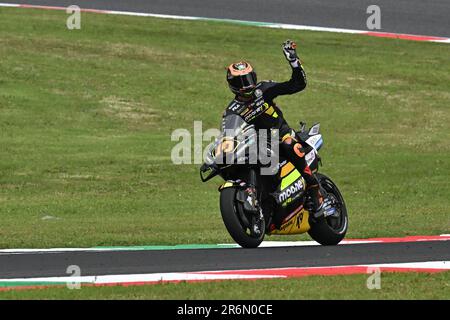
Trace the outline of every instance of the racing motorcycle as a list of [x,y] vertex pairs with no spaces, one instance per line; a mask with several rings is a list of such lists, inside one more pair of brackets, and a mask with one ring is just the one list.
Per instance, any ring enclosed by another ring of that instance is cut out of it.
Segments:
[[[300,130],[293,133],[306,150],[305,158],[310,168],[317,176],[325,203],[324,209],[320,216],[311,215],[312,201],[306,190],[306,184],[299,171],[282,154],[276,152],[273,140],[267,139],[262,143],[258,140],[259,134],[253,125],[250,125],[237,115],[229,115],[223,119],[223,132],[210,146],[205,156],[205,161],[200,169],[201,181],[206,182],[219,174],[225,181],[218,189],[220,193],[220,209],[223,221],[227,230],[236,243],[245,248],[255,248],[259,246],[266,235],[287,235],[307,233],[321,245],[336,245],[344,238],[348,227],[348,218],[346,206],[342,195],[335,183],[327,176],[317,172],[321,161],[318,151],[322,147],[323,141],[319,123],[315,124],[308,130],[305,123],[300,122]],[[269,167],[260,160],[262,154],[273,157],[277,155],[277,165]],[[256,157],[257,161],[248,161]],[[262,174],[262,168],[268,169]]]

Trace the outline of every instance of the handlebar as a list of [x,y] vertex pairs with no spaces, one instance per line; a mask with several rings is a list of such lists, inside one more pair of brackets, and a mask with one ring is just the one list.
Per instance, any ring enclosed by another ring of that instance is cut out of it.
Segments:
[[[217,175],[218,175],[218,171],[216,169],[205,163],[200,167],[200,177],[202,182],[205,182],[211,179]],[[203,175],[204,173],[208,171],[209,169],[210,173],[206,176]]]

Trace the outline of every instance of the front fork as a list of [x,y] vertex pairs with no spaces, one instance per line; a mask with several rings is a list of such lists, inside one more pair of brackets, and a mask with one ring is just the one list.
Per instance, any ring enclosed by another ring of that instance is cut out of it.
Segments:
[[243,203],[244,210],[254,215],[258,214],[260,210],[260,203],[259,199],[262,198],[258,195],[257,188],[257,177],[256,173],[254,169],[250,169],[248,176],[248,181],[245,186],[244,189],[237,193],[237,200]]
[[258,178],[254,168],[250,168],[248,176],[248,181],[245,189],[241,190],[237,195],[237,200],[243,203],[243,207],[244,211],[250,214],[251,226],[251,231],[254,236],[260,236],[260,234],[265,232],[265,227],[264,218],[261,206],[261,192],[258,192]]

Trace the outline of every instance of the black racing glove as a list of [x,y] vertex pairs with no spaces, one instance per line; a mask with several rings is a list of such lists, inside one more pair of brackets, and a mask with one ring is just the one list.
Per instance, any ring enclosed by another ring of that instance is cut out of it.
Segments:
[[298,65],[299,58],[297,54],[296,49],[297,46],[295,42],[290,40],[286,40],[282,45],[283,52],[285,56],[288,61],[293,67],[297,67]]

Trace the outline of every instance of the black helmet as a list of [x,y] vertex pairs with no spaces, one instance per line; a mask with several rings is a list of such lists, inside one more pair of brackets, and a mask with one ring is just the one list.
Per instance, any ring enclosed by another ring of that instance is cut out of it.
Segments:
[[257,79],[256,74],[252,66],[248,62],[244,61],[239,61],[241,62],[234,63],[229,66],[227,70],[227,80],[231,91],[237,95],[246,96],[251,95],[257,83]]

